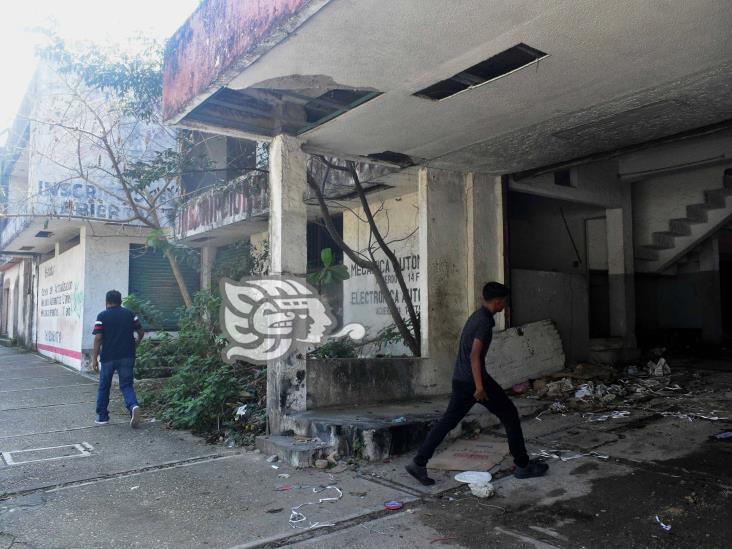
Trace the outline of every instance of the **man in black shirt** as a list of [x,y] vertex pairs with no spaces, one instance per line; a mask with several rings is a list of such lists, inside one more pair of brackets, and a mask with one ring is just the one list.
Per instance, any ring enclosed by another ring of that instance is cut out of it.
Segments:
[[[106,295],[106,309],[97,316],[93,332],[95,336],[91,359],[92,370],[99,371],[99,358],[101,358],[101,367],[96,408],[97,417],[95,423],[105,425],[109,423],[109,414],[108,409],[110,389],[115,370],[118,374],[120,387],[126,406],[130,413],[130,426],[137,427],[141,418],[141,413],[133,386],[133,374],[136,347],[145,335],[137,316],[129,310],[121,306],[121,295],[119,291],[111,290]],[[136,331],[138,338],[136,342],[134,337]]]
[[540,476],[546,473],[549,466],[542,462],[530,461],[526,450],[519,417],[515,406],[495,380],[488,375],[485,366],[485,358],[492,340],[492,331],[495,324],[493,315],[504,310],[509,294],[508,287],[496,282],[488,282],[483,289],[484,305],[470,316],[463,329],[452,381],[453,392],[446,412],[429,433],[412,462],[406,466],[406,470],[424,485],[431,485],[436,482],[428,476],[426,466],[438,446],[449,432],[458,425],[477,401],[499,418],[507,433],[509,448],[516,466],[514,474],[517,478],[527,478]]

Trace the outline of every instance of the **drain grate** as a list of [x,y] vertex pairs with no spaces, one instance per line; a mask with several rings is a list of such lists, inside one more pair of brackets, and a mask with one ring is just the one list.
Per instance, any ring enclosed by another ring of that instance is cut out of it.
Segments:
[[9,466],[63,459],[81,457],[88,457],[94,449],[93,446],[86,442],[82,442],[76,444],[12,451],[0,453],[5,464]]

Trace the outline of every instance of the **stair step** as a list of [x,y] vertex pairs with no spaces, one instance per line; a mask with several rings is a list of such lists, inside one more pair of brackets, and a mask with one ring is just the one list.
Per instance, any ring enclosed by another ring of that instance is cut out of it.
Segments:
[[671,219],[669,223],[670,231],[676,235],[681,236],[688,236],[692,234],[692,231],[688,219],[684,218],[679,218],[677,219]]
[[732,189],[725,188],[723,189],[717,189],[706,191],[704,192],[706,204],[712,209],[721,208],[726,208],[726,198],[732,195]]
[[708,220],[708,208],[703,204],[693,204],[686,207],[687,212],[687,216],[690,222],[697,223],[706,223]]
[[[327,453],[335,450],[340,457],[356,457],[372,461],[377,461],[413,451],[420,445],[431,428],[440,418],[447,406],[449,398],[430,398],[421,400],[344,408],[324,408],[288,415],[287,422],[293,426],[296,434],[319,439],[328,448]],[[454,439],[466,432],[498,426],[500,421],[482,406],[475,406],[457,428],[450,432],[447,439]],[[545,402],[517,398],[514,402],[519,409],[520,415],[533,415],[546,406]],[[298,455],[298,461],[304,462],[308,461],[307,455]]]
[[255,443],[257,448],[265,455],[277,455],[280,460],[288,463],[294,467],[311,467],[315,465],[315,461],[319,459],[324,459],[333,451],[333,447],[318,440],[303,441],[297,437],[280,435],[265,435],[257,437]]
[[652,235],[653,245],[657,247],[657,249],[671,249],[675,247],[675,237],[677,236],[670,232],[666,231],[664,232],[654,232]]

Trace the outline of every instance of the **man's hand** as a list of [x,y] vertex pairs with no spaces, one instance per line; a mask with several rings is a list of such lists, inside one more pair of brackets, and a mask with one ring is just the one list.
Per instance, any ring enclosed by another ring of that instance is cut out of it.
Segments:
[[97,358],[95,357],[91,359],[91,363],[90,365],[92,370],[96,372],[100,371],[99,370],[99,363]]
[[474,396],[475,400],[479,402],[484,402],[488,400],[488,397],[484,389],[485,388],[480,387],[475,390]]

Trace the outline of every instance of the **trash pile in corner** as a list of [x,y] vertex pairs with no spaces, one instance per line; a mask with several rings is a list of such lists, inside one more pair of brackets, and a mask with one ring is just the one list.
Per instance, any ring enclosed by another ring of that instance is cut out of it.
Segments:
[[512,391],[527,398],[554,400],[555,404],[547,411],[560,412],[571,410],[583,411],[607,409],[623,404],[633,404],[649,400],[658,396],[667,396],[685,393],[684,389],[671,381],[671,370],[664,356],[665,348],[652,349],[649,355],[651,359],[642,367],[636,364],[620,367],[603,364],[581,363],[571,370],[567,370],[544,377],[515,385]]

